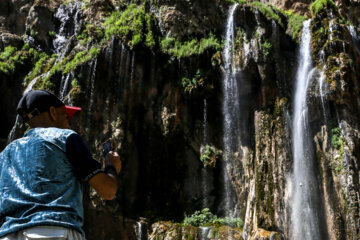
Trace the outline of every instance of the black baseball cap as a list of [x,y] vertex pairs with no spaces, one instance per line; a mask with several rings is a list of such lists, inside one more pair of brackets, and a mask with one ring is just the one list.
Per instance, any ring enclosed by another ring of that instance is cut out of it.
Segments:
[[55,108],[59,107],[63,107],[66,111],[68,116],[68,120],[70,120],[77,110],[78,111],[82,109],[78,107],[73,107],[67,106],[58,98],[53,94],[45,90],[31,90],[24,95],[20,100],[17,107],[17,111],[20,116],[26,121],[27,121],[43,112],[47,111],[51,106],[55,107]]

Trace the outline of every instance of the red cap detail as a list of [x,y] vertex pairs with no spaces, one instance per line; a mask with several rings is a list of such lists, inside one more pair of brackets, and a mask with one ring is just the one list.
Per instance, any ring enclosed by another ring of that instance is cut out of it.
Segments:
[[64,107],[68,116],[68,120],[70,120],[76,112],[82,110],[80,107],[64,106],[63,105],[63,109]]

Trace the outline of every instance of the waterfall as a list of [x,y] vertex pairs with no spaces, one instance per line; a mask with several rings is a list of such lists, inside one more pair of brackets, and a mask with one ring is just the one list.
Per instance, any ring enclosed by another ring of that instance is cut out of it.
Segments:
[[352,37],[352,40],[356,50],[357,53],[360,57],[360,48],[359,44],[360,40],[358,36],[354,26],[348,26],[348,29]]
[[90,100],[88,113],[92,113],[93,109],[94,101],[95,81],[95,78],[97,66],[97,58],[96,58],[91,62],[89,71],[90,81]]
[[60,87],[60,96],[59,96],[62,101],[64,101],[64,99],[67,94],[68,93],[70,80],[73,76],[71,75],[74,75],[70,73],[66,75],[63,75],[62,77]]
[[15,131],[16,133],[17,128],[19,125],[19,114],[18,116],[17,114],[15,123],[8,136],[7,143],[7,144],[11,143],[12,140],[13,142],[15,135]]
[[325,82],[326,76],[324,72],[325,71],[322,71],[319,80],[319,88],[321,100],[323,112],[325,122],[327,120],[326,107],[326,99],[325,86]]
[[[202,208],[210,208],[210,204],[208,198],[210,186],[209,184],[210,178],[209,172],[207,168],[206,167],[202,167],[201,172],[202,200]],[[204,97],[203,118],[203,136],[202,145],[200,150],[201,154],[204,150],[205,152],[206,147],[209,143],[208,144],[207,129],[207,124],[208,126],[207,119],[207,101]]]
[[312,63],[311,54],[311,43],[310,20],[306,20],[303,25],[300,49],[299,64],[296,77],[296,84],[293,115],[293,134],[292,138],[293,150],[293,161],[292,200],[291,205],[292,211],[291,215],[292,223],[292,239],[299,240],[316,240],[320,239],[320,227],[317,218],[315,203],[316,201],[316,183],[315,175],[313,171],[313,155],[308,122],[308,112],[306,100],[309,81],[311,74]]
[[137,234],[137,240],[142,240],[142,234],[143,236],[142,227],[142,223],[143,222],[139,221],[137,223],[137,231],[138,229]]
[[224,160],[223,169],[224,191],[224,201],[223,205],[225,208],[225,213],[228,217],[231,212],[230,206],[231,196],[231,184],[227,172],[226,165],[231,163],[234,153],[238,149],[240,145],[239,113],[240,115],[239,106],[239,96],[238,92],[239,90],[237,80],[232,66],[233,54],[234,30],[234,19],[233,15],[238,4],[235,4],[230,8],[226,25],[226,35],[224,51],[223,50],[224,58],[224,73],[222,85],[223,95],[222,109],[223,113],[223,136],[224,154],[223,158]]
[[202,240],[206,240],[210,239],[208,237],[209,233],[212,228],[213,227],[199,227],[198,234],[199,232],[199,238],[197,239]]
[[207,120],[207,101],[204,97],[203,105],[204,103],[203,114],[203,144],[206,145],[208,141],[207,138],[208,138],[207,133],[207,123],[208,125]]
[[53,42],[53,46],[57,54],[61,53],[62,50],[68,40],[68,37],[74,34],[79,32],[81,28],[81,11],[82,3],[83,2],[79,1],[74,3],[70,3],[67,5],[61,5],[57,10],[54,16],[58,21],[60,25],[56,32],[55,38]]

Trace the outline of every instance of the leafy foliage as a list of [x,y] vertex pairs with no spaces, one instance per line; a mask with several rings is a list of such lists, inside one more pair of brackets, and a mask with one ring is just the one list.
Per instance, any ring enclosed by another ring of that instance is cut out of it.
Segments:
[[0,54],[0,72],[5,73],[3,74],[9,75],[14,74],[17,65],[25,65],[26,62],[34,62],[39,58],[39,54],[35,49],[31,48],[30,48],[28,44],[25,44],[22,49],[19,50],[15,47],[11,46],[7,46],[2,53],[1,51]]
[[225,0],[228,2],[233,4],[237,3],[242,4],[246,4],[247,1],[245,0]]
[[345,144],[345,138],[342,136],[341,129],[338,127],[331,130],[331,141],[332,147],[333,145],[335,149],[340,150]]
[[266,57],[268,57],[272,51],[272,45],[269,40],[265,40],[265,41],[261,43],[261,47],[264,55]]
[[94,58],[99,54],[100,50],[98,47],[93,47],[88,51],[84,50],[77,53],[72,60],[67,63],[66,64],[63,70],[63,73],[68,73],[76,69],[76,68],[84,63],[89,61]]
[[179,41],[174,38],[166,38],[161,41],[161,51],[170,55],[174,56],[179,59],[183,58],[184,57],[188,57],[194,55],[199,55],[210,49],[219,50],[222,48],[222,44],[220,42],[213,34],[209,34],[209,37],[200,39],[201,40],[194,39],[184,42]]
[[284,25],[279,15],[275,13],[271,7],[264,4],[258,1],[255,1],[251,3],[251,6],[258,8],[259,11],[268,18],[271,19],[275,20],[280,26],[284,27]]
[[223,218],[219,218],[215,215],[207,208],[204,209],[200,211],[195,211],[195,213],[190,216],[186,216],[183,223],[186,225],[189,225],[197,227],[211,225],[226,225],[232,227],[237,227],[239,228],[243,226],[243,221],[239,218],[227,218],[229,217]]
[[105,22],[105,35],[108,40],[113,36],[117,36],[121,38],[125,41],[128,41],[131,49],[142,43],[146,46],[150,48],[154,48],[156,43],[155,35],[153,31],[155,27],[155,16],[146,12],[144,5],[140,5],[130,4],[124,12],[118,11],[113,12],[110,17],[107,18]]
[[326,8],[333,7],[335,7],[335,4],[333,0],[316,0],[310,5],[310,9],[312,14],[312,16],[314,16],[322,10]]
[[182,85],[184,89],[185,92],[191,93],[191,91],[199,87],[204,85],[204,81],[205,79],[204,74],[202,70],[198,69],[195,75],[190,79],[186,77],[183,77],[182,80]]
[[205,167],[215,167],[216,163],[216,161],[221,155],[221,151],[220,151],[213,147],[209,145],[206,145],[204,149],[201,152],[201,154],[200,159]]

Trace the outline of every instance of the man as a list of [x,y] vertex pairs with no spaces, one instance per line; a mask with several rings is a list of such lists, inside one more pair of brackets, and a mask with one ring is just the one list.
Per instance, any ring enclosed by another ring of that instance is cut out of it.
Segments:
[[30,128],[23,137],[12,142],[0,154],[0,240],[61,239],[68,239],[81,240],[85,239],[83,229],[82,182],[87,181],[103,199],[109,200],[114,198],[117,190],[117,182],[116,175],[121,171],[121,163],[119,155],[112,151],[108,153],[105,160],[106,170],[102,170],[101,164],[93,159],[88,149],[79,135],[70,129],[69,121],[76,111],[81,110],[80,108],[67,106],[54,95],[44,90],[33,90],[24,95],[18,104],[17,111],[22,118],[29,124]]

